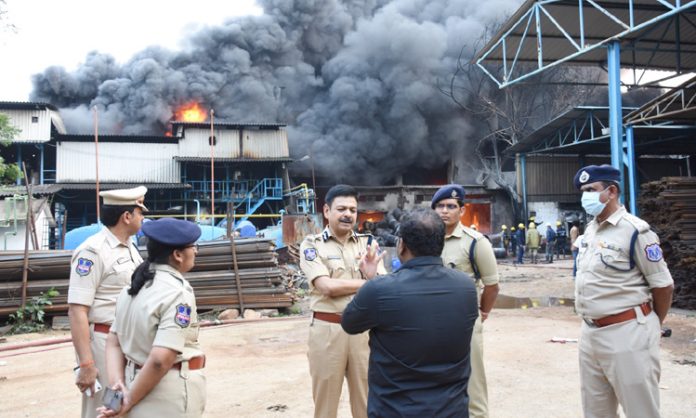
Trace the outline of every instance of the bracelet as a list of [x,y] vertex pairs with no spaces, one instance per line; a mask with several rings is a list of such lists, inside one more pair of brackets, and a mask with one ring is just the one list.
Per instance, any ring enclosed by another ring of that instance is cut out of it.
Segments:
[[88,366],[93,366],[95,363],[93,359],[79,364],[79,367],[81,368],[90,367]]

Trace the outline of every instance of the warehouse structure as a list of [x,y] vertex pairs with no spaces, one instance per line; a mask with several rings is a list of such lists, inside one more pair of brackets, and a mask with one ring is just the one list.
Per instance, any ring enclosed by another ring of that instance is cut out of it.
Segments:
[[[183,216],[211,225],[211,214],[215,214],[215,224],[219,223],[228,211],[234,211],[240,220],[252,216],[261,225],[273,223],[285,207],[284,191],[289,189],[287,165],[290,161],[287,134],[283,124],[217,122],[212,126],[208,123],[173,121],[171,135],[151,136],[97,135],[84,135],[67,133],[56,108],[49,104],[0,102],[0,111],[9,115],[13,125],[20,129],[20,133],[10,146],[0,149],[0,154],[6,162],[26,163],[33,194],[48,199],[55,221],[50,240],[44,240],[41,248],[62,248],[60,243],[65,232],[97,221],[97,186],[101,190],[129,187],[142,184],[148,187],[147,204],[153,215]],[[26,192],[25,186],[3,189],[3,196],[12,197]]]

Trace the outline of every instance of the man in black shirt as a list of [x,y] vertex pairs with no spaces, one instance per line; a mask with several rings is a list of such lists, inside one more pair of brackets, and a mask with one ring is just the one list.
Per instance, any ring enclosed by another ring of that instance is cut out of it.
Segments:
[[348,334],[355,334],[370,330],[370,355],[368,377],[368,416],[373,417],[468,417],[468,403],[467,386],[470,373],[470,344],[473,327],[478,315],[477,297],[474,282],[467,274],[443,266],[440,256],[444,246],[445,226],[437,214],[429,209],[416,209],[402,217],[397,252],[403,266],[395,273],[373,279],[362,287],[344,311],[341,325]]

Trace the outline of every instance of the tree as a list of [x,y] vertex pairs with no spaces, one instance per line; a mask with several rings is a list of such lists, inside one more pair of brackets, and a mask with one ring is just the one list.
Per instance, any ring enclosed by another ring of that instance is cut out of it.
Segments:
[[593,68],[564,66],[547,70],[536,77],[534,82],[520,83],[501,89],[482,71],[471,61],[471,57],[465,57],[466,46],[460,54],[455,71],[446,87],[441,86],[440,90],[465,112],[476,128],[476,139],[475,154],[482,167],[485,178],[492,180],[509,195],[516,219],[523,219],[515,181],[503,175],[504,166],[511,166],[515,156],[505,155],[503,151],[529,134],[536,128],[568,108],[584,104],[598,93],[597,87],[604,76],[600,69]]
[[[0,113],[0,145],[5,147],[9,145],[15,137],[19,134],[20,130],[10,124],[10,118],[5,114]],[[21,170],[17,164],[6,164],[3,158],[0,155],[0,184],[10,184],[15,182],[20,176]]]

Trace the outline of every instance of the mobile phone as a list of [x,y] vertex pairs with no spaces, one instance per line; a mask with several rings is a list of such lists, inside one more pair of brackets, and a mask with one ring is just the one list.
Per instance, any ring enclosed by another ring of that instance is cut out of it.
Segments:
[[371,235],[368,236],[367,247],[369,248],[371,245],[373,240],[373,236]]
[[[102,390],[102,386],[97,378],[96,380],[95,378],[95,385],[94,383],[95,393],[100,391]],[[90,397],[94,396],[93,395],[91,388],[87,388],[84,392],[86,396]],[[76,377],[79,375],[80,367],[78,366],[73,369]]]
[[123,394],[121,391],[115,390],[109,387],[107,387],[104,393],[102,400],[103,405],[107,408],[115,412],[119,412],[122,406]]

